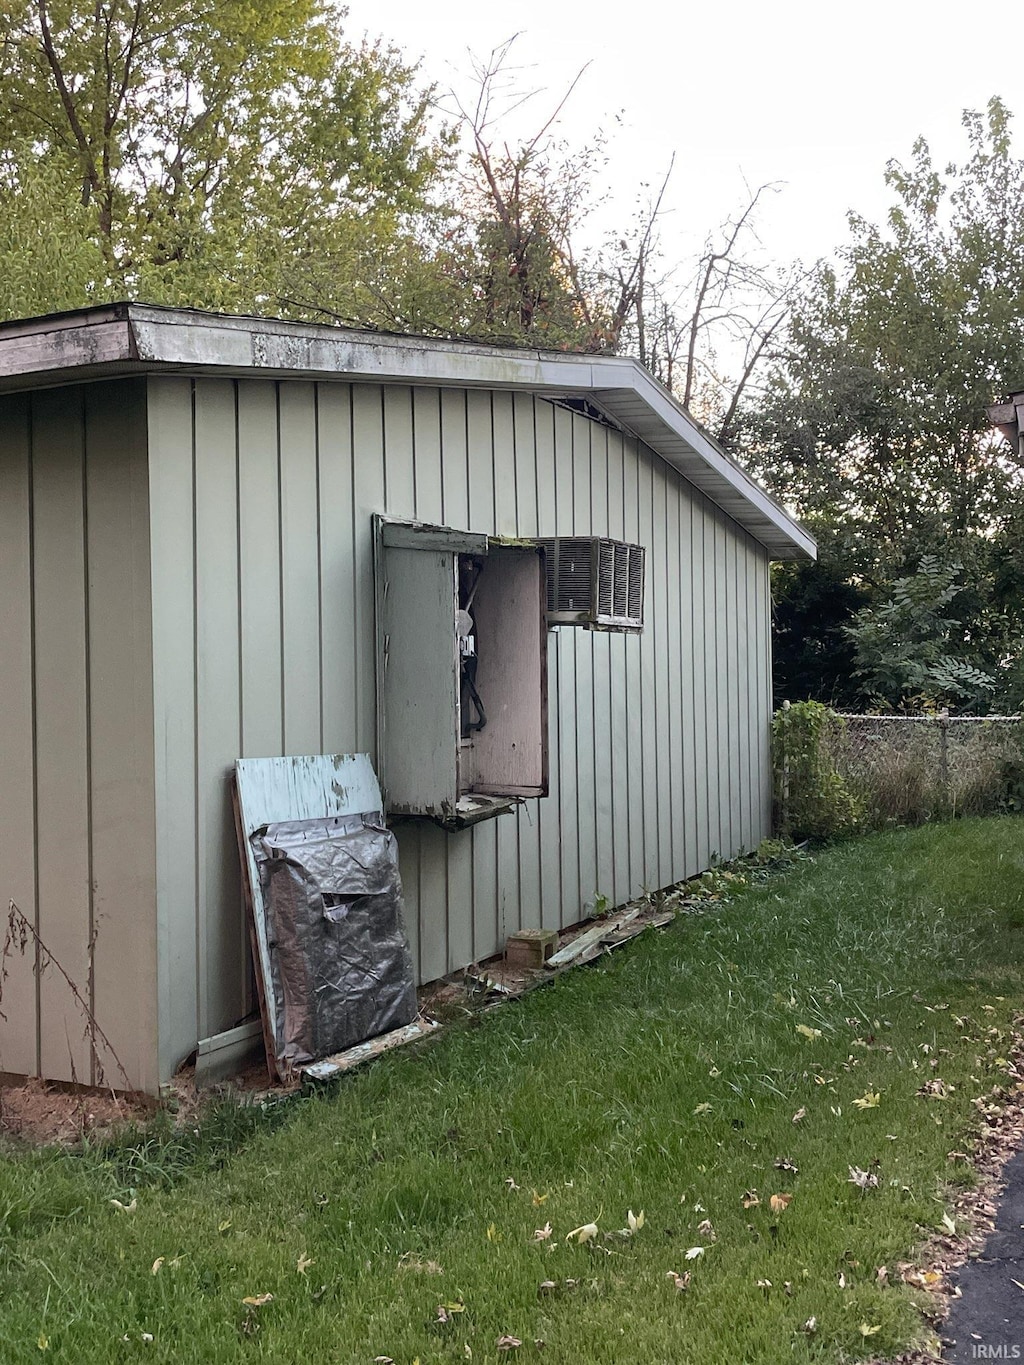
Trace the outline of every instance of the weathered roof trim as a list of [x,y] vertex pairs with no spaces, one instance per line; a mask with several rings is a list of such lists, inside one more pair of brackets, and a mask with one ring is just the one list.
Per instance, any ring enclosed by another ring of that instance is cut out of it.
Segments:
[[471,343],[358,331],[339,327],[122,303],[0,325],[0,392],[140,372],[213,370],[238,375],[257,371],[278,376],[312,378],[329,375],[352,380],[522,390],[549,397],[585,395],[625,429],[641,439],[743,527],[777,559],[814,559],[815,540],[703,432],[677,400],[634,359],[494,347]]

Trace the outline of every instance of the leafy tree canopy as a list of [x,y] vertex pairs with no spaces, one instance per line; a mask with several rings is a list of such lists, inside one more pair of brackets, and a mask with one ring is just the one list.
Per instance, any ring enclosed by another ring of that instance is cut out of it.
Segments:
[[964,164],[937,168],[923,139],[916,142],[909,164],[890,163],[885,177],[895,199],[884,227],[852,214],[849,240],[835,264],[820,265],[797,302],[784,355],[774,369],[763,402],[747,418],[742,437],[747,455],[772,489],[812,522],[826,527],[821,565],[789,576],[805,595],[812,580],[845,581],[869,596],[855,613],[836,599],[838,614],[820,625],[827,632],[853,626],[860,671],[847,680],[845,704],[872,698],[889,705],[952,704],[978,709],[1018,702],[1023,604],[1006,590],[1020,581],[1020,497],[1024,476],[1020,458],[990,429],[985,408],[1001,393],[1024,380],[1024,163],[1013,154],[1008,110],[995,98],[984,112],[963,115],[970,153]]
[[290,265],[308,255],[377,258],[379,242],[393,243],[401,220],[420,211],[445,149],[427,130],[427,96],[396,51],[383,45],[352,47],[341,38],[342,9],[332,0],[69,0],[13,0],[0,21],[0,313],[9,316],[127,295],[165,303],[251,309],[266,301],[284,309]]

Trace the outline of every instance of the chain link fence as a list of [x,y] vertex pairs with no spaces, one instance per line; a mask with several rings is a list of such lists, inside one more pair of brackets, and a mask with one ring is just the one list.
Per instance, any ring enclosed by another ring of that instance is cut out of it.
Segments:
[[840,714],[841,724],[829,730],[827,741],[837,770],[863,799],[871,825],[916,824],[963,815],[982,814],[1019,806],[1024,795],[1024,719],[1020,715],[991,717],[870,715]]

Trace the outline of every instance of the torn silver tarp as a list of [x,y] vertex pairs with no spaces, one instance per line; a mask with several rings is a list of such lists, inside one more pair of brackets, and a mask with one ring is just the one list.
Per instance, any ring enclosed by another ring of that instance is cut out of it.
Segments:
[[295,1066],[324,1057],[411,1022],[418,1014],[412,964],[404,923],[396,841],[376,813],[273,823],[250,835],[260,877],[267,918],[274,1004],[283,1043],[279,1058]]

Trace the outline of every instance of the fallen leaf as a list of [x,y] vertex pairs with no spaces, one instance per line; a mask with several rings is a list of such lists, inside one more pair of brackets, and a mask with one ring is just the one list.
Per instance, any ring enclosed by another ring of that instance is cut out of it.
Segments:
[[948,1213],[944,1213],[942,1217],[942,1227],[952,1235],[955,1235],[956,1231],[956,1225],[955,1221]]
[[667,1278],[669,1278],[673,1281],[675,1289],[679,1292],[685,1291],[689,1286],[691,1278],[690,1272],[685,1272],[682,1276],[672,1270],[665,1272]]
[[535,1229],[532,1239],[535,1242],[541,1242],[550,1239],[552,1232],[550,1221],[541,1228]]
[[701,1246],[695,1246],[688,1249],[685,1254],[686,1260],[694,1260],[700,1257],[704,1254],[705,1248]]
[[115,1198],[110,1199],[109,1203],[119,1211],[126,1214],[133,1214],[137,1211],[138,1203],[137,1198],[133,1197],[129,1204],[125,1204]]
[[49,1350],[49,1342],[48,1338],[44,1332],[41,1331],[37,1339],[37,1347],[40,1352]]
[[380,1355],[374,1358],[374,1365],[395,1365],[394,1358],[387,1356]]
[[756,1286],[760,1289],[766,1291],[770,1290],[772,1287],[772,1283],[769,1279],[759,1278],[756,1282]]
[[797,1032],[809,1040],[816,1040],[822,1036],[821,1030],[801,1023],[794,1026]]
[[700,1115],[709,1113],[713,1111],[713,1105],[709,1102],[701,1102],[693,1110],[693,1115]]
[[881,1330],[881,1324],[873,1325],[869,1325],[863,1321],[859,1326],[859,1332],[865,1339],[874,1335]]
[[927,1290],[933,1290],[941,1286],[943,1277],[941,1271],[931,1270],[922,1271],[912,1270],[903,1275],[904,1281],[914,1287]]
[[597,1236],[598,1230],[597,1222],[592,1222],[581,1226],[569,1232],[566,1237],[566,1240],[575,1237],[579,1244],[584,1244],[590,1241]]
[[154,1340],[154,1335],[147,1332],[142,1332],[140,1335],[140,1340],[144,1343],[152,1343]]
[[774,1161],[773,1165],[777,1169],[795,1174],[798,1173],[798,1168],[794,1162],[789,1157],[777,1157]]
[[231,1220],[223,1220],[218,1225],[217,1233],[222,1234],[226,1232],[231,1228],[232,1224]]
[[844,1272],[839,1272],[838,1279],[839,1288],[844,1291],[847,1286],[847,1281]]
[[242,1299],[242,1303],[250,1307],[261,1307],[272,1301],[275,1296],[271,1293],[264,1293],[259,1295],[247,1296]]
[[853,1105],[862,1111],[871,1108],[879,1107],[880,1101],[880,1093],[867,1090],[862,1097],[856,1098],[852,1101]]
[[817,1330],[817,1321],[816,1316],[811,1316],[804,1322],[799,1330],[809,1335],[813,1335]]
[[521,1187],[516,1182],[512,1176],[505,1178],[504,1183],[509,1187],[510,1191],[518,1191]]
[[883,1265],[876,1269],[876,1280],[880,1286],[885,1286],[888,1282],[888,1276],[889,1274],[887,1266]]
[[488,1225],[486,1232],[487,1240],[493,1242],[499,1242],[503,1240],[503,1235],[497,1230],[496,1226],[493,1222]]
[[638,1215],[634,1215],[632,1208],[627,1211],[627,1223],[630,1233],[634,1234],[644,1227],[645,1219],[645,1214],[643,1209]]
[[802,1106],[802,1107],[798,1109],[792,1118],[792,1123],[796,1124],[802,1121],[806,1116],[807,1112],[806,1108]]
[[401,1270],[437,1275],[443,1274],[443,1267],[435,1260],[426,1260],[414,1253],[408,1252],[399,1257],[397,1268]]
[[872,1189],[878,1188],[879,1182],[878,1175],[861,1169],[855,1166],[849,1166],[849,1183],[853,1183],[863,1192]]
[[521,1347],[522,1341],[517,1337],[510,1335],[502,1335],[497,1340],[496,1345],[498,1350],[504,1352],[510,1351]]
[[155,1276],[160,1270],[164,1264],[165,1260],[165,1256],[160,1256],[155,1259],[151,1267],[151,1274]]
[[552,1280],[544,1280],[538,1285],[538,1294],[549,1294],[555,1291],[557,1287],[557,1282]]
[[315,1259],[309,1257],[304,1253],[297,1259],[297,1272],[305,1276],[308,1267],[315,1264]]
[[785,1194],[775,1194],[771,1195],[769,1202],[772,1212],[777,1213],[785,1212],[793,1198],[792,1194],[787,1193]]
[[455,1315],[465,1311],[465,1304],[460,1300],[456,1300],[437,1305],[437,1322],[443,1324],[450,1322]]
[[534,1189],[532,1192],[532,1205],[535,1207],[542,1207],[549,1197],[549,1191],[541,1195]]
[[742,1199],[742,1205],[744,1209],[748,1209],[759,1206],[761,1201],[757,1192],[754,1188],[744,1192]]

